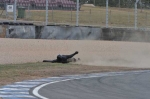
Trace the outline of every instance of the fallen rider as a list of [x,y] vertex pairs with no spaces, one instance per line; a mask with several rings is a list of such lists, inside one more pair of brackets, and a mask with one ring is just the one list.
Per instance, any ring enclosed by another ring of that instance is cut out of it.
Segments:
[[[72,57],[79,53],[77,50],[76,52],[70,55],[57,55],[57,59],[53,60],[43,60],[43,62],[47,62],[56,63],[65,63],[74,62],[78,61],[74,58]],[[79,57],[78,60],[80,60]]]

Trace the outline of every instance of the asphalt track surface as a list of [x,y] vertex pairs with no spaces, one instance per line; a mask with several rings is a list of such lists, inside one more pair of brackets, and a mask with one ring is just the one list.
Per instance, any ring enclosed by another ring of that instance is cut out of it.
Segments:
[[140,73],[131,73],[123,75],[110,76],[98,77],[88,78],[78,79],[60,82],[55,83],[45,86],[41,89],[40,89],[38,93],[42,96],[43,96],[49,99],[150,99],[150,72],[144,72]]

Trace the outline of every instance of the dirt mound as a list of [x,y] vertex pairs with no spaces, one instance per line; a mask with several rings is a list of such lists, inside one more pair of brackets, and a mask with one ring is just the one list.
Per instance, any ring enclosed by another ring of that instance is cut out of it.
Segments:
[[74,57],[76,58],[80,58],[81,60],[78,64],[90,65],[103,66],[114,66],[135,67],[142,67],[142,68],[146,67],[150,68],[150,60],[149,62],[150,56],[150,44],[148,43],[143,43],[123,42],[106,41],[82,40],[52,40],[26,39],[2,39],[1,37],[0,42],[0,64],[22,63],[33,62],[42,62],[43,59],[48,60],[55,59],[58,54],[70,54],[76,51],[79,51],[79,54]]

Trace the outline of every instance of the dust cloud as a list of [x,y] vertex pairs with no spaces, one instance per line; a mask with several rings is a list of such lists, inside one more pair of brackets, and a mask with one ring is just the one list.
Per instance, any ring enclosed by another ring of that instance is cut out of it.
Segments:
[[[78,64],[92,65],[97,66],[115,66],[128,67],[145,68],[149,68],[150,66],[150,45],[149,43],[125,42],[119,42],[109,41],[111,42],[105,41],[98,41],[100,42],[96,42],[89,46],[93,47],[92,51],[90,48],[84,49],[83,47],[83,50],[85,50],[82,54],[81,52],[81,57],[80,55],[82,61],[78,62]],[[82,46],[80,49],[82,50]]]

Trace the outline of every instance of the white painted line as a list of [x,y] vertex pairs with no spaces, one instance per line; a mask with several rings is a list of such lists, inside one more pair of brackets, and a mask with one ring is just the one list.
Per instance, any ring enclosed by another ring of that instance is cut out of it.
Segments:
[[76,76],[74,76],[69,79],[56,81],[48,83],[43,84],[37,87],[32,91],[33,95],[34,95],[39,98],[44,99],[50,99],[48,98],[47,98],[43,96],[42,96],[38,93],[40,89],[46,86],[54,83],[63,82],[71,80],[80,79],[89,78],[102,77],[113,76],[122,75],[130,73],[135,73],[136,74],[137,73],[150,72],[149,70],[144,70],[142,71],[131,71],[121,72],[117,72],[103,73],[98,73],[100,74],[97,73],[94,75],[95,74],[89,75],[88,74],[86,78],[85,74],[83,77],[81,74],[81,77],[77,77],[76,79]]
[[85,77],[79,78],[69,79],[57,81],[52,82],[43,84],[35,88],[32,93],[34,93],[32,94],[39,98],[44,99],[50,99],[43,96],[41,96],[38,92],[40,89],[48,85],[55,83],[63,82],[77,79],[90,78],[99,77],[101,76],[91,76],[89,77]]
[[25,98],[36,98],[30,95],[0,95],[0,97],[7,98],[14,98],[12,97],[20,98],[18,97],[22,98],[20,97]]
[[14,88],[1,88],[0,91],[10,91],[8,90],[13,91],[18,91],[21,90],[19,91],[25,90],[29,90],[29,88],[20,88],[22,89]]
[[30,93],[28,92],[16,92],[12,91],[14,92],[0,92],[0,94],[26,94],[26,95]]
[[60,79],[62,77],[47,77],[51,79],[51,78],[54,79]]
[[47,82],[52,81],[54,80],[46,79],[40,79],[42,80],[39,79],[37,80],[29,80],[29,82],[34,82],[32,81],[37,82]]
[[7,85],[4,87],[20,87],[18,88],[23,87],[29,88],[37,86],[35,85]]
[[71,80],[69,79],[65,79],[67,80],[58,81],[47,83],[44,84],[37,87],[33,90],[33,94],[37,97],[43,99],[50,99],[43,96],[39,95],[38,91],[43,87],[48,85],[51,84],[59,82]]
[[30,84],[35,84],[33,85],[37,84],[40,84],[44,82],[16,82],[16,84],[25,84],[29,85]]

